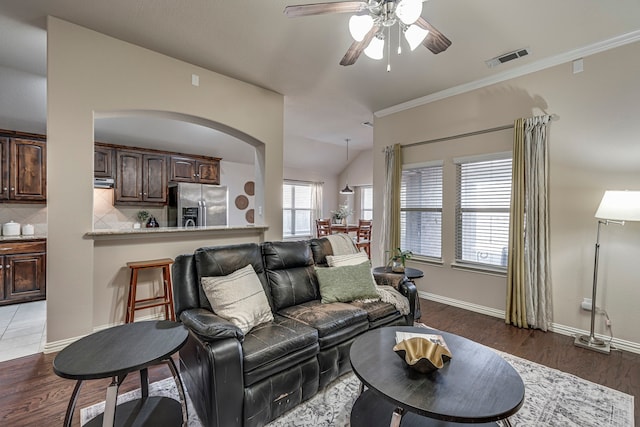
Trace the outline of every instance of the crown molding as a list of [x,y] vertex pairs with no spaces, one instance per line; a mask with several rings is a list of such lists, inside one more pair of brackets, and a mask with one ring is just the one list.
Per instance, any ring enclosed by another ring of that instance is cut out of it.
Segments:
[[640,40],[640,30],[631,32],[573,50],[553,56],[502,72],[482,79],[456,86],[399,104],[374,112],[375,117],[383,117],[409,109],[485,87],[515,78],[565,63],[635,42]]

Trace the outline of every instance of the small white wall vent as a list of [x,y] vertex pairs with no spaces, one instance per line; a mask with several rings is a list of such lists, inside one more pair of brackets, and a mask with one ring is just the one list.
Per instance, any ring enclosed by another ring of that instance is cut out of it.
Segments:
[[510,52],[506,53],[485,61],[485,62],[489,68],[495,67],[503,63],[507,62],[529,55],[531,52],[530,48],[523,48]]

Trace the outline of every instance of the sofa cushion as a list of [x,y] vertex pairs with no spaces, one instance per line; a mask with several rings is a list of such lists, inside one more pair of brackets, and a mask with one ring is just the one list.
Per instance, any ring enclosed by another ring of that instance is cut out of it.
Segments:
[[333,255],[333,250],[329,239],[325,237],[316,238],[309,240],[309,245],[311,249],[315,265],[320,266],[327,265],[326,255]]
[[381,301],[354,301],[349,304],[366,311],[368,320],[370,323],[374,324],[383,319],[388,317],[392,318],[401,317],[400,313],[395,306],[389,303]]
[[369,328],[366,311],[349,304],[341,303],[322,304],[319,300],[315,300],[309,302],[293,306],[280,310],[278,314],[288,318],[296,320],[316,329],[318,333],[320,349],[326,348],[342,342],[361,333]]
[[232,273],[237,270],[251,264],[261,283],[271,306],[273,307],[270,291],[264,269],[260,245],[253,243],[244,243],[246,244],[229,245],[209,247],[203,247],[195,250],[194,254],[196,277],[197,281],[192,284],[200,290],[199,301],[201,307],[211,310],[213,310],[207,298],[201,285],[201,277],[225,276]]
[[274,320],[271,309],[260,281],[250,264],[226,276],[202,277],[202,286],[215,314],[229,321],[239,327],[245,335],[256,325]]
[[294,305],[318,299],[319,297],[317,278],[314,272],[313,260],[309,244],[304,241],[289,241],[287,242],[266,242],[262,244],[262,250],[265,268],[271,292],[273,304],[276,312],[281,309]]
[[345,302],[349,302],[355,300],[380,299],[376,289],[375,281],[372,275],[369,261],[355,265],[348,265],[337,267],[317,267],[316,272],[318,279],[322,303]]
[[245,386],[252,384],[280,371],[284,370],[316,355],[319,351],[317,330],[300,322],[277,315],[274,315],[274,321],[256,326],[246,335],[242,345],[243,351],[243,358]]

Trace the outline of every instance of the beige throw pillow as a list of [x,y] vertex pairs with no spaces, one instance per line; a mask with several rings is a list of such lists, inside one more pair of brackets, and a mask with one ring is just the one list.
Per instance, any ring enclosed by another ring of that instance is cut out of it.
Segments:
[[358,253],[342,255],[327,255],[326,257],[327,263],[329,267],[335,267],[351,265],[356,265],[360,264],[364,262],[370,262],[369,258],[365,252],[358,252]]
[[215,313],[237,326],[246,334],[255,326],[262,323],[273,321],[273,315],[262,285],[251,264],[226,276],[202,277],[201,284],[206,295]]

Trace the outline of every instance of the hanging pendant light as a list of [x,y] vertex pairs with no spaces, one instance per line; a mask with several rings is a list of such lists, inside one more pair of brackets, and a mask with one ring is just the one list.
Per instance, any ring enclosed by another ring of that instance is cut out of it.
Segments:
[[[347,173],[347,179],[345,183],[345,187],[341,190],[340,189],[340,194],[352,194],[355,192],[348,185],[348,170]],[[347,163],[347,167],[348,169],[349,154],[348,143],[349,145],[349,140],[347,137],[346,142],[346,147],[347,153],[346,157]]]

